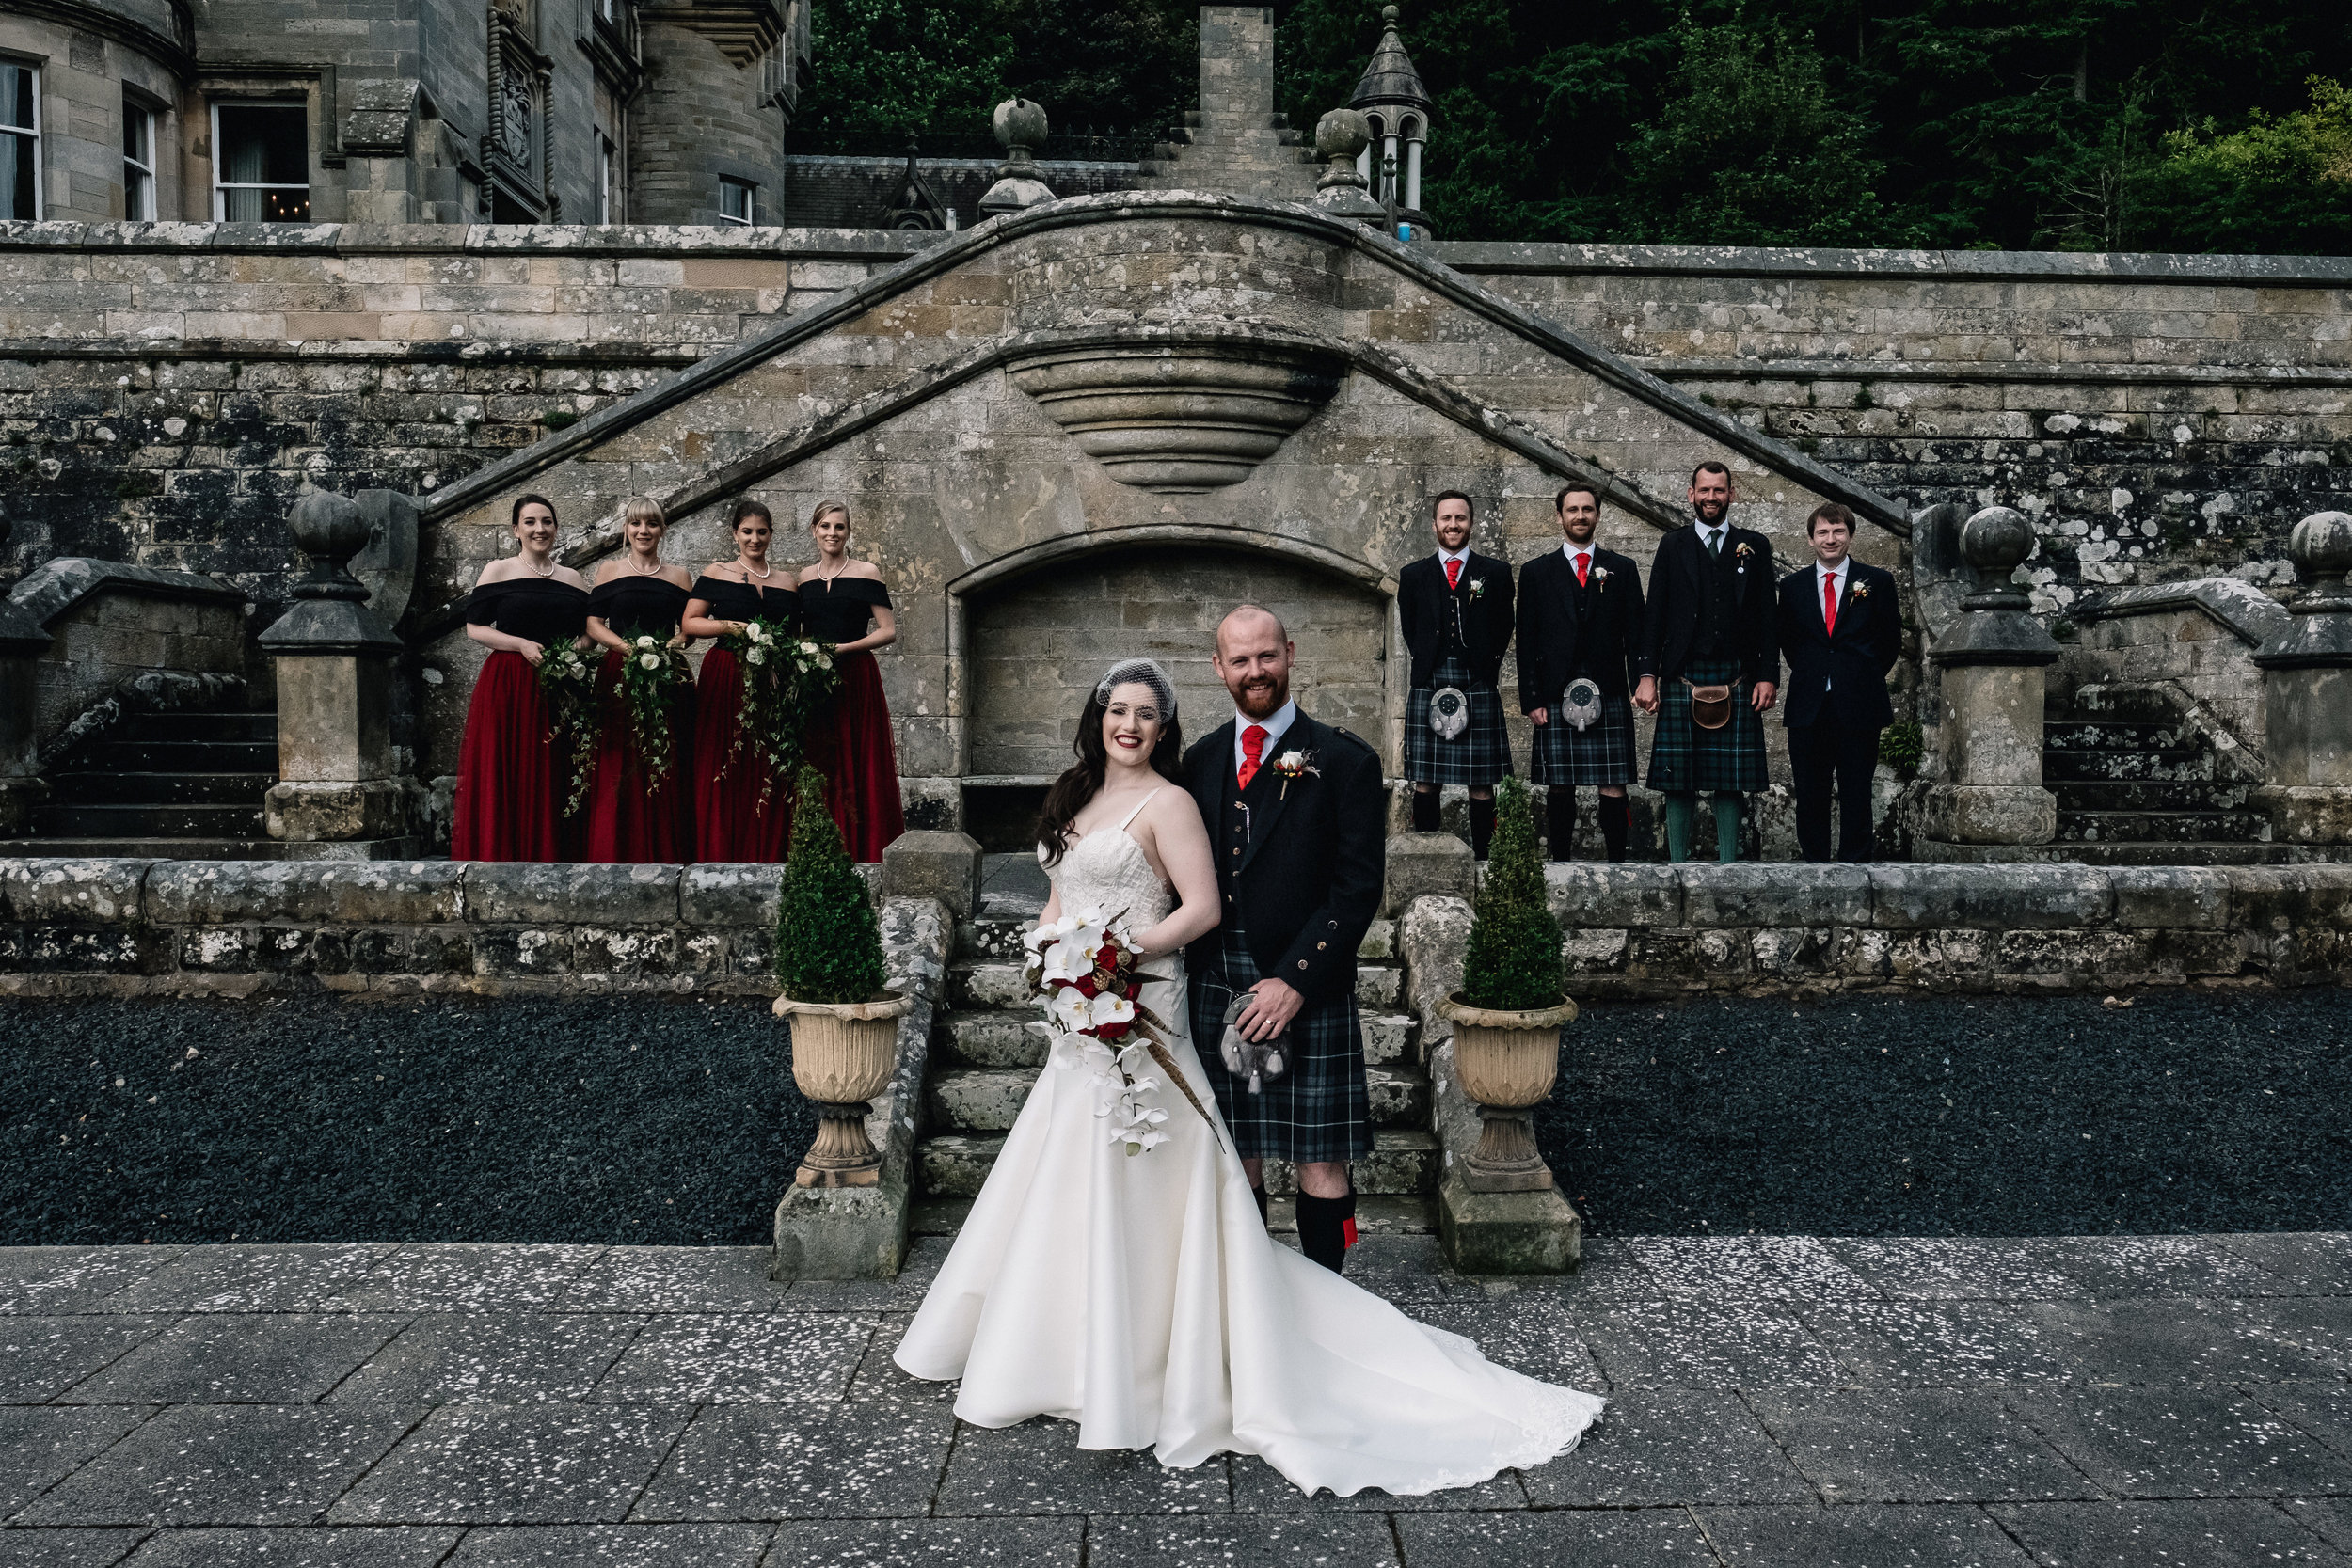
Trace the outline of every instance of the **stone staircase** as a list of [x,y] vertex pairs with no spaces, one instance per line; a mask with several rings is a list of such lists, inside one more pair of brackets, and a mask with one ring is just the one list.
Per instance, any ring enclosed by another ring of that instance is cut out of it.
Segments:
[[2288,847],[2271,842],[2269,820],[2245,804],[2252,783],[2243,763],[2219,749],[2159,693],[2107,687],[2083,689],[2064,715],[2051,720],[2044,732],[2044,783],[2058,798],[2057,845],[2087,863],[2107,865],[2165,864],[2190,859],[2201,864],[2257,864],[2284,863]]
[[[934,1021],[914,1162],[917,1233],[953,1234],[978,1191],[1045,1060],[1046,1039],[1028,1025],[1039,1014],[1023,991],[1021,942],[1041,906],[995,896],[973,918],[960,923],[943,1008]],[[1393,927],[1377,921],[1364,942],[1357,994],[1365,1036],[1375,1151],[1356,1166],[1361,1229],[1421,1232],[1434,1229],[1434,1200],[1442,1155],[1432,1128],[1430,1082],[1419,1050],[1419,1023],[1404,1012],[1403,974],[1393,957]],[[1277,1161],[1267,1167],[1267,1190],[1278,1196],[1273,1228],[1293,1229],[1285,1198],[1295,1192],[1295,1172]]]
[[76,858],[230,859],[273,858],[263,821],[263,798],[277,781],[277,718],[273,712],[182,710],[135,714],[103,738],[81,745],[45,776],[51,793],[35,814],[30,837],[0,843],[0,852]]

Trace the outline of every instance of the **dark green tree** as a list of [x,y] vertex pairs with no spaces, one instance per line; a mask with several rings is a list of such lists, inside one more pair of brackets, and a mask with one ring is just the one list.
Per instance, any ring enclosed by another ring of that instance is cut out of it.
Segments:
[[791,839],[781,893],[774,971],[784,994],[795,1001],[839,1004],[871,1001],[885,989],[887,977],[878,922],[864,883],[848,856],[839,832],[826,807],[824,777],[813,767],[803,766],[798,777]]
[[818,0],[811,14],[812,81],[803,94],[795,122],[796,139],[827,146],[862,136],[882,140],[935,131],[986,132],[993,105],[1003,98],[1013,50],[993,7],[961,0]]
[[1498,785],[1496,824],[1466,951],[1461,998],[1470,1006],[1501,1010],[1535,1010],[1558,1006],[1564,996],[1564,932],[1549,906],[1530,794],[1523,781],[1508,777]]

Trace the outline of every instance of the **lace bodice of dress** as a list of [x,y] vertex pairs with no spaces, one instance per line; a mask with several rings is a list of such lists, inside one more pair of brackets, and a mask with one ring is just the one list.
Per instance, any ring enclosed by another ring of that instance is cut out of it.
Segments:
[[1049,874],[1060,895],[1060,907],[1065,915],[1097,908],[1107,917],[1124,912],[1131,931],[1139,934],[1165,919],[1173,905],[1172,891],[1163,882],[1123,823],[1089,832],[1067,848],[1059,863],[1049,868]]

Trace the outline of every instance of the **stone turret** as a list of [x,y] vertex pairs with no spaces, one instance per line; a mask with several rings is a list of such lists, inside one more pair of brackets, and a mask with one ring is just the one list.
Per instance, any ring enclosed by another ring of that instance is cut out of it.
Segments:
[[1400,224],[1410,224],[1412,239],[1431,238],[1421,211],[1423,150],[1431,119],[1432,100],[1400,38],[1398,8],[1392,5],[1383,8],[1384,33],[1348,105],[1365,116],[1372,129],[1372,143],[1359,158],[1359,170],[1366,175],[1375,201],[1394,201]]
[[1317,173],[1304,138],[1274,112],[1274,31],[1271,9],[1262,6],[1210,6],[1201,8],[1200,25],[1200,111],[1189,117],[1183,139],[1147,170],[1146,187],[1224,192],[1301,201],[1314,198]]

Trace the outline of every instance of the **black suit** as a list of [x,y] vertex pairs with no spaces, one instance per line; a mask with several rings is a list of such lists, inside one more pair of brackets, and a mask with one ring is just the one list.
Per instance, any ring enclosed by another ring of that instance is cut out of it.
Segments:
[[1638,565],[1631,559],[1606,549],[1594,548],[1590,573],[1607,572],[1607,591],[1600,591],[1598,578],[1579,584],[1572,562],[1560,549],[1548,552],[1521,567],[1516,628],[1518,685],[1522,713],[1556,706],[1566,684],[1580,674],[1592,679],[1606,695],[1629,696],[1630,682],[1645,671],[1642,662],[1645,612]]
[[1678,677],[1702,644],[1708,573],[1716,574],[1727,605],[1724,656],[1739,661],[1741,678],[1753,683],[1777,682],[1771,543],[1762,534],[1734,526],[1727,530],[1719,557],[1710,557],[1695,525],[1669,531],[1661,539],[1651,572],[1639,669],[1663,682]]
[[1432,687],[1435,669],[1449,649],[1458,649],[1471,668],[1473,679],[1491,687],[1499,685],[1500,669],[1514,628],[1514,589],[1509,562],[1471,551],[1466,556],[1458,588],[1449,589],[1441,560],[1437,554],[1409,562],[1398,574],[1398,607],[1405,643],[1410,654],[1410,685],[1418,689]]
[[1837,859],[1858,863],[1872,860],[1871,787],[1881,731],[1894,720],[1885,680],[1899,657],[1901,626],[1896,579],[1889,572],[1850,559],[1833,633],[1825,619],[1820,578],[1816,566],[1805,567],[1784,578],[1778,587],[1777,638],[1790,668],[1783,702],[1794,785],[1796,823],[1801,850],[1807,861],[1830,861],[1830,803],[1833,777],[1839,806]]

